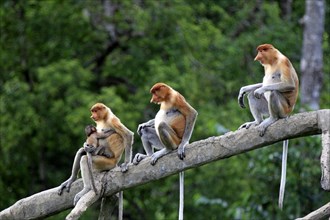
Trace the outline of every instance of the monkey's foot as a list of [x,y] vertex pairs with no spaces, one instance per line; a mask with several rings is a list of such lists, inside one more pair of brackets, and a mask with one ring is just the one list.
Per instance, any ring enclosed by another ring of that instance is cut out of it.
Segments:
[[248,129],[252,126],[255,126],[259,124],[257,121],[252,121],[254,122],[247,122],[241,125],[238,129],[238,130],[243,129],[243,128]]
[[157,157],[152,156],[151,161],[150,165],[151,163],[151,165],[155,165],[157,161],[159,158]]
[[268,127],[276,121],[279,119],[274,118],[270,118],[272,117],[265,119],[257,128],[258,131],[260,136],[263,137]]
[[134,158],[133,160],[133,164],[136,165],[141,161],[147,157],[148,156],[140,153],[137,153]]
[[78,201],[79,201],[81,197],[85,195],[85,194],[92,189],[85,187],[84,186],[83,190],[76,194],[74,198],[74,205],[75,207]]
[[178,156],[182,161],[185,157],[185,154],[184,147],[179,147],[178,150]]
[[69,192],[70,190],[71,185],[74,181],[74,180],[70,178],[64,182],[60,185],[60,187],[58,191],[58,195],[61,195],[62,194],[64,189],[66,188],[66,191]]
[[151,160],[151,165],[155,165],[158,159],[162,157],[168,153],[172,151],[172,150],[165,148],[162,149],[158,151],[153,154],[152,153]]
[[122,163],[120,166],[121,170],[123,173],[128,171],[128,164],[126,163]]

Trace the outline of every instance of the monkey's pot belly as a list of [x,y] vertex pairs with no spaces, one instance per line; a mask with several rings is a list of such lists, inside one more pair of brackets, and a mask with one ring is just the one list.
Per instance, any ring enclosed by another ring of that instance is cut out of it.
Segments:
[[159,124],[162,122],[164,122],[172,128],[180,139],[182,138],[184,132],[185,126],[186,121],[184,116],[181,113],[181,112],[176,109],[170,109],[166,110],[160,109],[162,110],[159,110],[155,118],[155,126],[158,137],[159,135]]

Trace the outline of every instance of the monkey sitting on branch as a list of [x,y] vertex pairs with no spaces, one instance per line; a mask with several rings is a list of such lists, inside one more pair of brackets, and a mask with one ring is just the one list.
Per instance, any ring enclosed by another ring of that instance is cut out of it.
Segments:
[[[185,99],[181,94],[173,89],[169,86],[163,83],[157,83],[151,88],[150,92],[152,95],[151,102],[158,104],[160,104],[160,109],[153,120],[151,120],[138,126],[138,133],[141,137],[144,149],[147,155],[139,153],[135,155],[133,162],[136,165],[146,157],[151,156],[151,164],[155,165],[158,159],[170,152],[178,148],[178,155],[181,160],[183,160],[185,156],[185,147],[188,143],[191,137],[198,113]],[[179,216],[179,220],[183,219],[183,200],[184,195],[183,191],[184,187],[184,172],[180,172],[180,197]],[[160,149],[157,152],[153,153],[153,148]]]
[[[238,97],[238,102],[241,107],[245,109],[244,99],[244,95],[247,95],[250,110],[255,120],[252,122],[247,122],[240,126],[239,129],[246,128],[247,130],[251,126],[256,126],[260,136],[264,135],[267,128],[279,119],[288,117],[293,110],[298,97],[299,81],[295,70],[289,59],[285,56],[271,44],[262,44],[257,47],[258,53],[254,60],[259,61],[264,68],[264,74],[263,82],[242,87],[240,90]],[[288,140],[283,141],[282,171],[279,198],[279,206],[282,210],[283,205],[284,193],[285,188],[288,145]],[[263,120],[263,116],[269,116],[267,119]]]
[[[99,141],[104,141],[104,143],[98,143],[106,147],[105,152],[112,153],[111,157],[95,154],[91,155],[93,168],[99,172],[111,170],[116,167],[120,160],[124,151],[125,151],[125,162],[120,165],[121,171],[125,173],[128,169],[128,165],[131,161],[133,138],[134,133],[132,132],[122,124],[120,120],[111,110],[111,109],[102,103],[97,103],[91,107],[91,118],[95,121],[96,125],[97,131],[104,131],[113,130],[113,133],[108,137]],[[88,157],[85,156],[86,152],[90,150],[86,143],[84,148],[80,148],[76,154],[73,165],[71,175],[68,180],[62,183],[58,191],[60,196],[65,188],[69,192],[72,183],[76,180],[79,169],[80,168],[84,186],[82,190],[74,197],[74,205],[80,207],[80,205],[86,203],[88,198],[84,196],[92,189],[91,182],[92,178],[88,168]],[[122,218],[123,209],[122,192],[120,192],[119,205],[119,218]],[[76,215],[77,213],[81,213],[79,208],[71,211],[71,212],[68,216]],[[94,191],[94,197],[97,195]],[[83,196],[85,199],[80,200]]]

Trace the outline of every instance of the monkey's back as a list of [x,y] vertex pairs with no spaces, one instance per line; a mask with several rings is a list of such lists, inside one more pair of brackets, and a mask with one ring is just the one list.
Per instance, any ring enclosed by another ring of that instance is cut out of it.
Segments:
[[123,152],[125,148],[124,143],[122,136],[117,133],[115,133],[111,135],[107,138],[107,140],[110,146],[109,147],[110,150],[113,154],[115,158],[119,161],[121,158]]

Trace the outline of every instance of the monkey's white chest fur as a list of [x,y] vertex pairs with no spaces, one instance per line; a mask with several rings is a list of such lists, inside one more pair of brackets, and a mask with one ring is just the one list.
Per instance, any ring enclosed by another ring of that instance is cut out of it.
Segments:
[[160,109],[156,115],[155,118],[155,127],[157,135],[159,136],[159,126],[163,121],[169,127],[181,138],[183,134],[185,127],[185,118],[179,110],[175,108],[172,108],[168,109]]
[[161,109],[160,109],[156,115],[155,118],[155,127],[157,135],[159,136],[159,130],[158,128],[160,123],[166,120],[166,111]]

